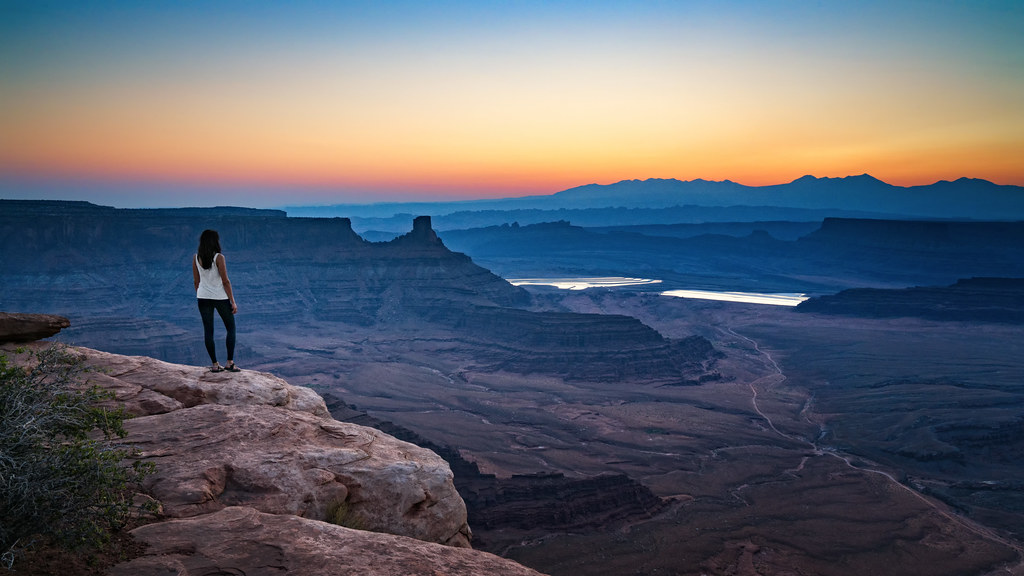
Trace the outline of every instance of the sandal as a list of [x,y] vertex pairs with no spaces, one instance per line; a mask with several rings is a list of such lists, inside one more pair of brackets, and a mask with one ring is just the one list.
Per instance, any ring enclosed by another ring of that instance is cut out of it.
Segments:
[[210,369],[210,372],[216,373],[221,372],[225,370],[226,369],[218,364],[214,364]]
[[236,366],[234,362],[232,362],[228,365],[224,369],[230,372],[238,372],[242,371]]

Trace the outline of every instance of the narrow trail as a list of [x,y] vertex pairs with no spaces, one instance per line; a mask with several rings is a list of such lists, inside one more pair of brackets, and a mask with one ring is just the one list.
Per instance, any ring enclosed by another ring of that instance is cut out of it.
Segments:
[[[758,378],[748,384],[752,394],[751,401],[753,409],[774,433],[783,438],[805,444],[810,448],[815,456],[827,456],[843,461],[849,468],[862,472],[878,475],[887,479],[895,486],[916,498],[941,516],[984,539],[996,542],[1012,549],[1018,554],[1018,562],[1014,565],[1008,565],[988,573],[984,576],[995,576],[1001,574],[1019,576],[1024,575],[1024,544],[1004,537],[987,527],[950,511],[945,505],[932,500],[910,487],[902,483],[890,473],[879,469],[858,466],[851,461],[852,456],[843,454],[833,448],[820,446],[817,442],[803,437],[783,432],[777,428],[769,415],[762,411],[758,403],[757,384],[778,385],[788,379],[779,365],[769,352],[762,350],[756,341],[728,327],[724,330],[733,336],[747,342],[772,371],[769,375]],[[806,456],[797,468],[785,472],[790,473],[803,469],[807,460]],[[806,418],[807,405],[800,412]],[[865,462],[862,457],[857,459]]]
[[787,378],[771,354],[761,349],[756,341],[735,331],[730,327],[725,330],[730,334],[747,342],[761,358],[766,360],[765,364],[771,367],[773,373],[748,383],[752,396],[752,406],[754,410],[765,422],[771,430],[779,436],[787,439],[806,444],[817,450],[817,444],[802,437],[793,435],[780,431],[775,425],[771,418],[761,410],[758,401],[757,384],[772,384],[777,385],[783,383]]

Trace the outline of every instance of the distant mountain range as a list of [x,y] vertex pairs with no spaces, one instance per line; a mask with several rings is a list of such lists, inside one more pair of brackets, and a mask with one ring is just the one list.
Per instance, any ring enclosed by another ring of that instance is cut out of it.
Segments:
[[[466,227],[497,224],[507,221],[512,211],[527,218],[521,224],[564,219],[577,223],[580,218],[587,218],[590,226],[681,222],[679,211],[700,212],[700,221],[735,221],[768,220],[818,221],[827,216],[938,219],[1024,220],[1024,187],[995,184],[986,180],[966,178],[920,186],[895,186],[865,174],[840,178],[802,177],[786,184],[763,186],[748,186],[727,180],[723,181],[661,179],[627,180],[608,185],[588,184],[549,195],[454,202],[431,202],[290,207],[285,208],[290,216],[344,216],[352,218],[355,228],[361,229],[360,219],[377,219],[378,229],[387,229],[388,220],[402,214],[402,222],[408,222],[408,215],[432,215],[438,229],[450,228],[444,220],[464,221]],[[676,213],[661,218],[657,212],[666,210]],[[623,222],[623,215],[636,217],[636,221]],[[622,208],[634,211],[625,214]],[[610,211],[615,210],[615,222]]]

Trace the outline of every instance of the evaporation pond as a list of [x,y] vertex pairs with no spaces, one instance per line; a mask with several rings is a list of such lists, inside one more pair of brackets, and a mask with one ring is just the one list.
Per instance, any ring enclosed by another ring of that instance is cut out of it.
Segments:
[[661,280],[638,278],[614,277],[592,277],[588,278],[529,278],[507,279],[509,283],[518,286],[530,285],[535,286],[553,286],[561,289],[578,290],[589,288],[609,288],[640,285],[657,284],[662,282]]
[[677,297],[734,302],[787,306],[795,306],[809,298],[805,294],[795,293],[762,293],[707,291],[698,290],[671,290],[660,293],[663,295]]
[[[787,306],[795,306],[809,298],[803,293],[761,293],[726,291],[684,290],[680,289],[661,292],[662,295],[676,297],[746,303]],[[549,286],[569,290],[583,290],[589,288],[609,288],[658,284],[663,281],[655,279],[620,277],[583,277],[579,278],[523,278],[507,279],[512,284],[518,286]]]

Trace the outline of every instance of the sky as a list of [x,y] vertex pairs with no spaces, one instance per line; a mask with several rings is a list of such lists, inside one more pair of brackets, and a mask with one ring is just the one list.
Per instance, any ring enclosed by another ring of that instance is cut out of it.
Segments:
[[491,198],[552,193],[578,185],[650,178],[730,180],[750,185],[779,184],[802,176],[837,177],[866,173],[904,187],[966,177],[1024,186],[1024,1],[792,0],[627,2],[433,1],[427,2],[78,0],[65,2],[0,0],[0,197],[86,200],[122,207],[232,204],[254,206]]

